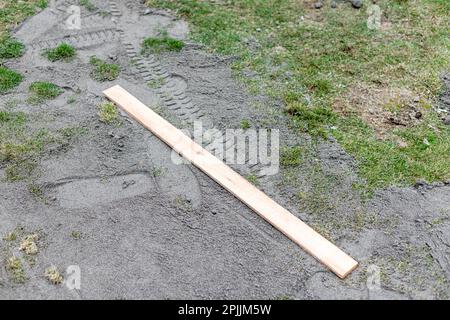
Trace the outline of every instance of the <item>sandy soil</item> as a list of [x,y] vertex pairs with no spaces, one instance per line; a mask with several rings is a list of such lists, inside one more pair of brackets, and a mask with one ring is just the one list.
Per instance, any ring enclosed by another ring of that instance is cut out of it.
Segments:
[[[170,160],[170,148],[122,114],[121,126],[109,126],[98,121],[97,105],[103,101],[101,91],[117,82],[149,106],[154,106],[177,126],[188,128],[195,120],[201,120],[205,128],[238,128],[241,119],[249,119],[260,127],[269,120],[271,128],[280,128],[282,145],[310,144],[309,138],[295,135],[287,127],[280,104],[258,109],[254,106],[269,104],[265,97],[249,95],[233,78],[229,58],[206,54],[200,46],[187,40],[188,25],[164,12],[156,11],[146,12],[140,1],[92,1],[100,9],[91,13],[82,8],[82,30],[67,30],[64,23],[68,6],[77,1],[58,1],[56,5],[27,20],[13,35],[26,44],[27,51],[23,58],[6,63],[27,77],[15,91],[1,97],[2,102],[12,99],[26,100],[29,83],[38,80],[51,81],[65,89],[65,94],[40,106],[30,106],[22,101],[16,108],[41,120],[29,124],[31,129],[44,128],[84,127],[88,132],[63,148],[50,151],[41,159],[35,181],[43,190],[46,202],[31,195],[25,182],[0,182],[0,235],[21,228],[24,233],[37,232],[40,236],[35,264],[24,264],[28,280],[23,284],[15,284],[9,278],[3,262],[12,253],[23,256],[16,246],[4,241],[0,243],[0,298],[139,299],[211,298],[373,299],[448,298],[450,274],[450,185],[443,183],[381,190],[364,202],[350,186],[358,180],[354,162],[332,139],[314,146],[314,161],[289,172],[285,170],[274,176],[266,175],[263,166],[242,165],[235,167],[240,173],[258,175],[261,188],[303,220],[319,228],[332,229],[328,236],[343,249],[361,262],[361,266],[346,280],[340,280],[203,174],[191,165],[174,165]],[[318,179],[310,171],[317,166],[333,181],[323,193],[331,204],[321,215],[312,214],[298,205],[294,195],[298,190],[286,181],[288,176],[300,182],[304,190]],[[172,36],[187,41],[182,52],[141,56],[140,43],[144,37],[157,35],[162,28]],[[63,272],[69,265],[79,265],[82,274],[80,290],[69,290],[65,285],[53,286],[44,277],[44,269],[54,264]],[[120,64],[122,71],[118,81],[102,83],[91,80],[89,60],[91,55]],[[70,43],[77,48],[77,58],[70,63],[61,62],[51,63],[41,54],[43,49],[53,47],[63,41]],[[373,279],[373,265],[379,272],[381,287],[368,289],[367,279]],[[158,89],[149,88],[145,83],[158,78],[165,78],[165,84]],[[76,96],[76,103],[68,104],[67,98]]]

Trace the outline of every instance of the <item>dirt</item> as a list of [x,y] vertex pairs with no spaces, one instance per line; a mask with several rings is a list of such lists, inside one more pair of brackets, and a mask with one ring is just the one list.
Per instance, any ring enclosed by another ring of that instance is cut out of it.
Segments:
[[[2,241],[0,247],[0,298],[5,299],[123,299],[230,298],[303,299],[432,299],[449,297],[450,263],[450,185],[443,183],[431,185],[423,183],[414,187],[379,190],[370,200],[364,200],[352,185],[359,181],[355,161],[332,140],[315,144],[307,137],[292,133],[281,111],[282,104],[262,96],[252,96],[232,77],[231,58],[208,54],[198,45],[188,41],[188,25],[165,12],[154,10],[148,13],[139,1],[92,1],[99,9],[93,13],[82,8],[82,30],[67,30],[64,26],[67,7],[78,1],[57,1],[55,5],[27,20],[13,35],[26,43],[27,51],[23,57],[6,64],[26,75],[25,81],[14,91],[1,97],[2,105],[13,98],[20,101],[15,108],[39,119],[29,124],[30,129],[82,127],[88,132],[76,138],[70,145],[46,154],[40,161],[33,181],[43,192],[39,198],[29,192],[28,182],[0,182],[0,232],[2,236],[19,228],[29,233],[39,233],[39,251],[33,263],[24,263],[28,280],[23,284],[15,284],[9,277],[3,262],[13,253],[25,259],[14,242]],[[190,128],[194,121],[201,120],[204,128],[238,128],[241,120],[248,119],[257,127],[269,126],[281,130],[281,145],[303,145],[311,151],[302,166],[282,170],[278,175],[268,175],[263,165],[241,165],[233,167],[244,175],[253,174],[258,177],[260,187],[292,212],[321,231],[362,264],[345,281],[339,279],[192,165],[176,165],[171,162],[171,150],[158,139],[123,114],[120,125],[107,125],[99,122],[97,106],[103,101],[102,90],[117,82],[146,104],[151,106],[179,127]],[[157,35],[161,28],[187,44],[182,51],[148,56],[141,56],[140,45],[143,38]],[[26,103],[28,85],[35,80],[48,80],[64,88],[65,94],[40,106],[31,106]],[[66,285],[53,285],[45,279],[44,271],[53,264],[63,271],[69,266],[78,265],[81,271],[81,289],[71,290]],[[121,65],[121,74],[117,81],[102,83],[91,80],[89,58],[91,54]],[[77,48],[77,56],[73,62],[49,62],[41,54],[43,49],[53,47],[62,41],[70,43]],[[163,78],[165,84],[155,89],[148,87],[147,82]],[[373,279],[373,269],[380,280],[380,286],[366,285]],[[298,201],[299,189],[307,200]],[[73,104],[66,103],[71,96],[77,98]]]
[[382,139],[388,137],[390,132],[396,128],[409,127],[420,124],[423,121],[422,114],[426,109],[424,107],[426,100],[414,95],[414,93],[406,89],[398,89],[386,88],[378,89],[374,87],[355,86],[349,90],[348,96],[344,99],[338,97],[333,105],[334,111],[343,114],[356,114],[368,124],[375,132],[378,138]]

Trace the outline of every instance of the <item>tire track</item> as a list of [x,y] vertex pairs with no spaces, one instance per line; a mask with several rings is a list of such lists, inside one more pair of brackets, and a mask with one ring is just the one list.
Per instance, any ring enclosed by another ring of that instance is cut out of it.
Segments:
[[120,37],[121,35],[120,31],[115,28],[111,28],[79,34],[71,35],[63,37],[51,39],[41,40],[39,42],[35,42],[28,45],[28,49],[32,51],[37,51],[55,47],[63,42],[67,43],[73,46],[77,49],[88,48],[88,47],[97,46],[105,43],[112,42],[120,41]]

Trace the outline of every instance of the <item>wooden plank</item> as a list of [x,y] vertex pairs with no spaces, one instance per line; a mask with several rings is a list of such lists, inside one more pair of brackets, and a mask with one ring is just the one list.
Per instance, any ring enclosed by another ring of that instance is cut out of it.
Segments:
[[356,261],[273,200],[225,164],[192,140],[121,87],[117,85],[108,89],[103,92],[109,99],[117,104],[132,117],[176,151],[230,192],[272,225],[329,268],[340,278],[344,278],[358,266]]

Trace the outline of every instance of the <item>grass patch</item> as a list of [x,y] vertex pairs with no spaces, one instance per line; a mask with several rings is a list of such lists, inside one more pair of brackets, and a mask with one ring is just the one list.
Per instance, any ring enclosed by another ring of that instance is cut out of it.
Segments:
[[246,175],[245,177],[249,182],[258,187],[259,185],[260,187],[260,184],[257,176],[253,174],[248,174],[250,175]]
[[6,36],[7,32],[12,28],[16,26],[26,18],[33,15],[37,12],[47,7],[47,0],[29,0],[25,1],[9,0],[0,0],[0,38]]
[[48,200],[47,200],[44,192],[42,187],[34,183],[30,183],[27,187],[29,192],[35,199],[40,201],[46,204],[48,204]]
[[16,112],[0,111],[0,124],[6,124],[6,123],[11,126],[20,126],[24,124],[26,120],[24,113],[20,112]]
[[36,255],[38,252],[38,247],[36,243],[38,239],[39,238],[37,234],[30,234],[32,235],[28,235],[23,238],[20,244],[19,250],[24,252],[25,254],[30,255]]
[[[39,159],[42,157],[46,148],[53,145],[56,149],[69,145],[74,138],[85,133],[86,128],[64,128],[54,132],[50,132],[45,129],[41,129],[31,132],[26,128],[27,118],[22,112],[14,112],[0,111],[0,168],[5,168],[6,177],[6,181],[13,182],[32,178]],[[41,191],[32,186],[28,189],[41,197]]]
[[71,60],[76,55],[76,51],[74,47],[69,44],[65,43],[62,43],[55,48],[46,50],[43,54],[52,62],[58,61],[62,60],[67,62]]
[[14,232],[8,232],[3,238],[3,240],[8,242],[12,242],[17,240],[17,234]]
[[[239,57],[233,67],[237,75],[253,93],[263,93],[271,97],[283,100],[296,128],[317,137],[335,136],[345,149],[359,161],[361,176],[367,180],[370,187],[379,187],[394,184],[409,184],[420,178],[431,181],[449,179],[448,164],[450,160],[448,150],[449,130],[443,127],[433,110],[429,110],[421,123],[404,128],[390,128],[383,139],[377,139],[373,130],[364,123],[362,113],[367,106],[366,102],[356,102],[351,93],[355,87],[363,87],[361,95],[371,96],[386,88],[400,91],[404,90],[424,101],[434,101],[441,90],[440,74],[449,69],[448,48],[448,16],[450,11],[448,1],[438,0],[377,0],[383,15],[381,30],[370,30],[367,26],[367,10],[355,10],[349,6],[339,6],[334,9],[326,7],[319,11],[310,8],[305,2],[293,0],[260,1],[256,0],[231,1],[224,3],[188,0],[148,0],[147,5],[174,10],[190,23],[192,40],[205,44],[211,51]],[[408,143],[408,147],[398,150],[393,142],[400,137]],[[251,71],[256,77],[243,77],[244,71]],[[423,142],[426,137],[431,142],[425,147]],[[356,113],[347,112],[346,107],[351,107]]]
[[75,240],[80,240],[82,237],[82,233],[78,231],[72,231],[70,234],[71,238],[73,238]]
[[0,59],[8,59],[21,57],[24,53],[25,46],[19,41],[10,37],[2,37],[4,38],[0,38]]
[[23,265],[20,259],[14,256],[10,257],[6,260],[6,269],[9,273],[10,277],[13,282],[22,284],[26,282],[27,279]]
[[296,166],[300,165],[302,163],[302,159],[303,153],[304,151],[302,147],[298,146],[293,146],[295,147],[285,147],[281,149],[280,160],[280,162],[281,166],[285,167]]
[[250,128],[251,126],[251,124],[249,120],[244,119],[244,121],[243,119],[240,123],[240,127],[242,130],[246,130]]
[[[394,130],[392,139],[386,140],[378,140],[375,136],[374,131],[358,118],[352,117],[342,119],[337,123],[340,128],[334,135],[344,148],[354,155],[359,163],[360,174],[366,178],[369,188],[373,189],[393,184],[398,185],[414,184],[419,179],[424,179],[429,182],[450,178],[450,126],[445,126],[434,114],[427,114],[423,123],[414,127]],[[407,144],[401,148],[396,141],[396,138],[400,138]]]
[[179,210],[186,213],[191,213],[194,209],[192,205],[191,200],[189,200],[182,196],[176,196],[174,200],[174,206]]
[[161,87],[165,84],[165,82],[164,78],[160,78],[162,77],[154,79],[153,79],[147,82],[147,86],[152,89],[157,89]]
[[91,73],[92,78],[98,81],[102,82],[107,81],[111,81],[115,80],[119,76],[120,70],[120,69],[119,65],[115,64],[109,64],[102,60],[94,56],[93,55],[90,59],[90,63],[94,68]]
[[167,168],[163,167],[152,167],[151,172],[152,176],[156,178],[162,176],[167,172]]
[[58,86],[52,83],[39,81],[38,82],[34,82],[29,86],[29,90],[30,94],[28,101],[33,104],[38,104],[48,100],[54,99],[60,95],[65,91]]
[[172,38],[166,35],[159,37],[153,37],[147,38],[143,41],[142,45],[142,49],[143,53],[159,53],[167,51],[174,51],[176,52],[181,51],[184,46],[184,42],[180,40]]
[[44,273],[44,277],[52,284],[54,285],[58,285],[63,283],[64,279],[60,272],[59,271],[56,266],[50,266],[50,267],[46,269]]
[[98,115],[100,119],[101,122],[108,124],[113,124],[118,122],[118,112],[117,108],[114,103],[110,102],[106,102],[101,104],[98,106]]
[[22,82],[23,78],[23,76],[17,72],[14,71],[2,66],[0,66],[0,94],[3,94],[16,87]]
[[89,130],[87,128],[83,127],[65,127],[67,128],[62,128],[57,131],[57,132],[63,139],[64,140],[72,140],[72,139],[83,135],[87,133],[88,133]]
[[34,169],[35,169],[37,156],[42,153],[46,145],[53,141],[47,130],[41,130],[32,134],[25,134],[23,126],[15,127],[0,125],[0,167],[6,167],[6,180],[12,182],[22,180],[31,176]]
[[298,129],[311,134],[326,137],[327,133],[324,126],[332,124],[336,118],[336,116],[330,109],[323,107],[308,107],[301,103],[294,101],[295,102],[288,103],[286,108],[286,112],[293,117],[294,123]]
[[89,11],[94,11],[98,8],[89,0],[79,0],[79,2],[80,6],[86,7],[85,8]]

